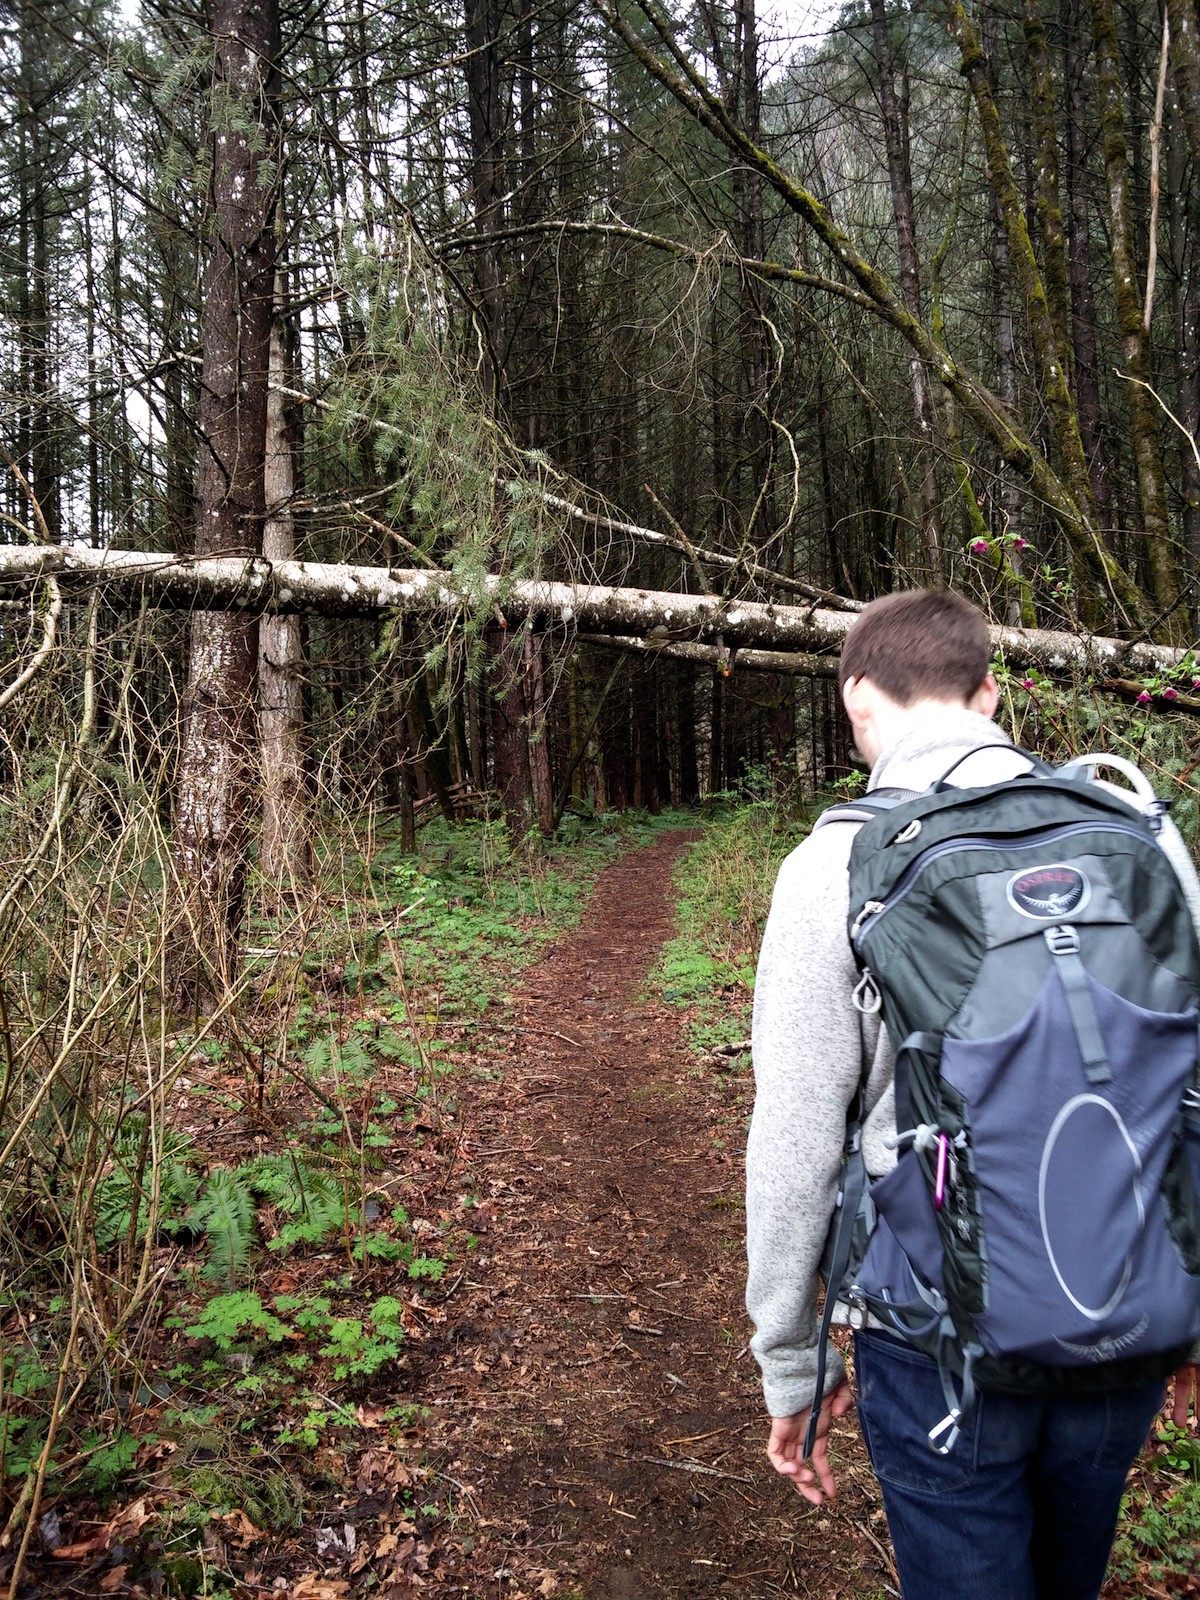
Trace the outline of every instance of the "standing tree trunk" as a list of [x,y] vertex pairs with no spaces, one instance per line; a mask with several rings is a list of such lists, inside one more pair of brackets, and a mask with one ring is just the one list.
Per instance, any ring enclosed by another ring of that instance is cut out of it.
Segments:
[[1024,0],[1024,29],[1031,80],[1030,88],[1034,141],[1034,205],[1042,237],[1043,275],[1049,318],[1055,339],[1057,358],[1064,371],[1069,370],[1069,277],[1065,226],[1059,188],[1056,98],[1040,0]]
[[[1012,261],[1007,236],[994,194],[989,193],[989,253],[995,314],[996,391],[1001,400],[1015,413],[1017,406],[1017,360],[1015,320],[1011,288]],[[1021,487],[1012,469],[1003,461],[1000,466],[1000,503],[1003,515],[1003,532],[1020,536],[1022,532],[1021,503]],[[984,12],[981,31],[983,48],[990,64],[995,60],[996,11],[990,4]]]
[[[196,557],[261,550],[270,336],[274,285],[275,64],[279,45],[276,0],[217,0],[213,16],[212,175],[213,232],[204,273],[195,540]],[[176,947],[174,977],[180,998],[204,1006],[230,979],[245,893],[258,621],[251,615],[200,612],[193,615],[188,642],[188,675],[182,703],[175,829],[175,865],[189,932]]]
[[[269,614],[260,620],[258,667],[259,729],[263,807],[260,864],[264,879],[279,899],[307,888],[311,880],[310,831],[304,756],[303,641],[300,618]],[[295,473],[290,404],[280,389],[287,386],[288,363],[286,351],[282,276],[277,274],[269,356],[272,384],[267,401],[267,430],[264,474],[265,506],[262,552],[268,562],[295,557],[294,493]]]
[[547,837],[553,833],[555,822],[555,799],[551,760],[550,728],[545,688],[544,652],[545,634],[527,626],[524,632],[523,652],[526,683],[527,722],[526,729],[535,812],[539,829]]
[[[1168,223],[1172,273],[1173,320],[1175,332],[1175,362],[1179,420],[1193,440],[1200,431],[1200,286],[1196,283],[1200,265],[1193,229],[1188,224],[1189,175],[1186,148],[1178,138],[1170,143],[1167,184]],[[1185,546],[1193,562],[1200,561],[1200,464],[1189,439],[1179,440],[1179,468]],[[1189,182],[1194,186],[1200,178],[1194,171]]]
[[1021,197],[1016,185],[991,84],[988,62],[961,0],[951,0],[951,24],[962,55],[961,71],[969,83],[980,119],[989,184],[1006,233],[1012,262],[1028,322],[1033,364],[1053,429],[1063,478],[1080,515],[1082,538],[1075,541],[1077,579],[1086,620],[1094,624],[1099,618],[1099,596],[1093,585],[1097,572],[1117,600],[1120,574],[1106,562],[1097,545],[1098,519],[1079,428],[1078,416],[1066,372],[1058,354],[1058,340]]
[[[739,342],[743,367],[746,482],[742,537],[748,537],[757,551],[764,552],[775,525],[774,471],[771,420],[771,341],[762,303],[762,286],[752,277],[743,275],[739,283],[741,330]],[[738,49],[737,77],[743,110],[743,126],[752,140],[761,144],[761,103],[755,0],[736,0],[735,15]],[[761,174],[738,163],[731,174],[740,250],[747,259],[764,258],[764,188]]]
[[[878,81],[878,100],[883,123],[903,302],[913,317],[921,319],[921,292],[909,147],[907,74],[897,69],[887,25],[886,0],[870,0]],[[932,397],[925,364],[914,351],[909,360],[910,384],[920,440],[918,465],[920,530],[927,579],[937,582],[944,576],[943,538],[934,446]]]
[[1080,37],[1084,22],[1083,0],[1060,0],[1059,18],[1062,41],[1062,72],[1065,96],[1065,176],[1068,204],[1068,268],[1071,310],[1073,382],[1077,399],[1080,431],[1094,493],[1100,526],[1107,545],[1112,543],[1113,520],[1110,485],[1104,450],[1095,316],[1091,277],[1089,200],[1086,167],[1086,56]]
[[491,659],[491,680],[493,715],[493,757],[496,786],[500,793],[510,834],[516,840],[524,839],[535,824],[536,810],[526,725],[526,695],[524,649],[524,629],[488,629],[487,640]]
[[[499,234],[505,226],[505,169],[501,87],[499,0],[464,0],[464,29],[467,51],[464,58],[471,157],[470,184],[476,231],[483,237]],[[488,243],[475,253],[475,280],[478,299],[476,314],[485,347],[486,375],[494,408],[501,412],[506,395],[505,302],[501,248],[499,243]]]
[[1129,406],[1135,470],[1144,532],[1144,547],[1155,601],[1164,620],[1165,635],[1182,640],[1187,634],[1187,616],[1181,600],[1180,576],[1170,533],[1158,416],[1155,400],[1149,390],[1152,378],[1148,335],[1144,327],[1135,248],[1135,221],[1131,209],[1127,143],[1117,38],[1111,0],[1091,0],[1097,86],[1100,108],[1115,305]]
[[1170,43],[1178,105],[1196,173],[1200,175],[1200,49],[1197,42],[1198,22],[1194,0],[1166,0],[1165,10],[1170,30]]

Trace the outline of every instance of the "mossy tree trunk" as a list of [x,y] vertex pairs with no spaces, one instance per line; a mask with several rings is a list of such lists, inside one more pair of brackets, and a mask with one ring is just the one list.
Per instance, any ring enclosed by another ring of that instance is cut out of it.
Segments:
[[1085,0],[1060,0],[1059,29],[1062,41],[1062,76],[1064,87],[1064,141],[1068,228],[1068,259],[1072,344],[1072,380],[1077,402],[1081,434],[1103,539],[1112,548],[1112,497],[1105,452],[1092,275],[1089,185],[1086,168],[1088,137],[1086,109],[1087,54],[1084,33],[1087,21]]
[[[1080,526],[1073,545],[1084,613],[1094,622],[1098,618],[1101,586],[1111,587],[1111,578],[1098,543],[1098,518],[1065,357],[1065,297],[1053,308],[1040,270],[1022,198],[1016,184],[991,83],[987,58],[961,0],[952,0],[951,23],[961,54],[960,70],[969,84],[979,114],[989,182],[1003,224],[1029,330],[1032,361],[1049,419],[1065,484],[1079,512]],[[1057,210],[1054,228],[1061,235],[1061,213],[1056,204],[1056,162],[1051,162],[1053,181],[1043,171],[1050,159],[1040,147],[1036,156],[1042,171],[1037,184],[1039,214]],[[1044,47],[1044,36],[1027,12],[1027,26]],[[1050,206],[1048,196],[1053,190],[1056,205]],[[1037,117],[1047,115],[1044,103]]]

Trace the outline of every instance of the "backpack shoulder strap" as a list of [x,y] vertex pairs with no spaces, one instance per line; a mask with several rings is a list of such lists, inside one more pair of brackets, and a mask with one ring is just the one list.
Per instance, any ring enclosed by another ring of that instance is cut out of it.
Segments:
[[812,832],[828,823],[840,821],[867,822],[907,801],[918,797],[918,791],[892,787],[873,790],[854,800],[831,806],[821,813],[813,825]]

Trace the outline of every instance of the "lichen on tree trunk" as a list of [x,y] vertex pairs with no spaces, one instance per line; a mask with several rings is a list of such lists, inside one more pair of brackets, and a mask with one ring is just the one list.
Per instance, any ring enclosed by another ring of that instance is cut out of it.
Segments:
[[[265,883],[280,898],[305,890],[311,880],[311,852],[308,796],[304,764],[303,630],[299,617],[267,615],[260,622],[258,671],[260,772],[263,807],[259,865]],[[295,554],[294,496],[295,473],[288,401],[280,386],[287,380],[282,278],[276,278],[276,310],[270,334],[270,366],[273,384],[267,400],[267,430],[264,474],[265,512],[262,551],[268,561],[291,559]]]

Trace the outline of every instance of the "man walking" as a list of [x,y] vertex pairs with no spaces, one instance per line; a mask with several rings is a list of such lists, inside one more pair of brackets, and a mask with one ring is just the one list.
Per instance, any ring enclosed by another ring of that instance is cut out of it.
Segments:
[[[771,1424],[768,1459],[814,1505],[836,1491],[825,1439],[831,1422],[854,1405],[842,1362],[831,1348],[822,1393],[816,1395],[818,1268],[836,1203],[848,1107],[863,1084],[863,1150],[868,1176],[876,1180],[895,1166],[894,1055],[878,1016],[853,1004],[858,972],[847,934],[849,856],[858,826],[845,819],[817,830],[788,857],[778,877],[757,971],[753,1029],[756,1099],[747,1152],[748,1306]],[[1164,1398],[1162,1381],[1136,1383],[1099,1394],[1043,1396],[982,1393],[953,1451],[939,1456],[929,1446],[930,1423],[945,1412],[944,1388],[934,1360],[872,1325],[854,1335],[860,1423],[882,1491],[905,1600],[1094,1600],[1101,1587],[1127,1473]],[[846,639],[841,664],[842,698],[860,753],[871,766],[870,786],[921,792],[953,768],[951,783],[971,787],[1002,783],[1028,770],[1029,763],[992,719],[998,700],[985,618],[969,602],[944,590],[894,594],[865,608]],[[1200,884],[1178,834],[1167,824],[1162,840],[1196,917],[1200,914]],[[1195,1391],[1197,1368],[1188,1364],[1175,1375],[1175,1416],[1182,1424]],[[820,1408],[810,1463],[801,1458],[812,1406]]]

